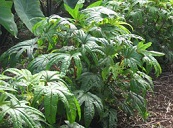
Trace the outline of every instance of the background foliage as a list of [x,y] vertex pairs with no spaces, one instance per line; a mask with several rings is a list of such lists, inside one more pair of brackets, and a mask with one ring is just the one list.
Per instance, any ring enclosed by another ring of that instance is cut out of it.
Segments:
[[173,25],[172,27],[173,19],[173,1],[171,0],[156,0],[158,1],[152,0],[147,0],[143,1],[139,0],[130,0],[127,2],[123,0],[119,0],[115,1],[110,1],[106,2],[106,6],[113,9],[113,10],[117,12],[127,20],[125,21],[133,26],[133,31],[131,32],[142,36],[147,42],[149,41],[153,43],[152,48],[153,49],[157,51],[160,51],[165,53],[164,57],[160,62],[172,63],[173,58],[172,60],[173,55],[172,51],[173,51],[172,47],[173,41],[172,43],[173,37]]

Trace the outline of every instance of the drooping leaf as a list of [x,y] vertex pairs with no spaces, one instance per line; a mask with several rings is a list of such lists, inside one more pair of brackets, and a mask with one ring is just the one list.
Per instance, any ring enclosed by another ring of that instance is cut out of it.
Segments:
[[153,66],[154,67],[156,76],[158,77],[160,73],[161,75],[162,70],[160,65],[156,59],[157,58],[154,58],[150,53],[149,55],[145,54],[144,58],[143,56],[143,61],[146,62],[146,69],[148,74],[151,70]]
[[150,77],[146,74],[142,72],[138,71],[137,73],[134,73],[132,78],[130,82],[130,90],[135,93],[137,94],[146,95],[147,90],[152,90],[153,86],[153,83],[151,77]]
[[165,54],[160,52],[154,51],[149,51],[147,52],[153,56],[164,56]]
[[49,69],[53,66],[55,66],[61,73],[61,74],[65,75],[67,72],[69,67],[72,62],[72,60],[74,61],[74,65],[72,65],[76,68],[77,74],[76,74],[78,78],[80,76],[82,69],[82,65],[80,59],[81,54],[78,52],[73,54],[72,55],[68,53],[51,53],[42,55],[34,59],[29,65],[29,69],[32,71],[33,71],[37,72],[45,69]]
[[90,72],[87,72],[83,73],[79,79],[79,80],[81,83],[81,89],[85,91],[88,91],[94,87],[96,87],[99,91],[103,86],[103,82],[101,78],[97,75]]
[[10,117],[13,122],[13,127],[16,128],[23,128],[27,126],[31,128],[39,127],[41,128],[41,124],[39,123],[44,122],[45,122],[45,119],[43,114],[38,110],[27,105],[25,101],[19,101],[13,98],[16,96],[10,96],[11,100],[8,101],[7,97],[5,100],[6,104],[4,104],[0,105],[1,110],[2,110],[0,114],[0,120],[2,120],[7,115]]
[[0,7],[0,24],[6,28],[13,36],[17,37],[18,29],[17,31],[17,26],[14,20],[14,17],[11,11],[12,5],[13,4],[12,1],[10,1],[0,0],[0,4],[1,2]]
[[117,126],[117,122],[118,120],[117,115],[117,111],[114,109],[108,109],[104,112],[102,121],[104,126],[104,127],[113,128],[113,127],[116,128]]
[[36,45],[37,38],[32,39],[28,40],[27,40],[19,43],[16,45],[12,47],[1,55],[0,58],[0,62],[1,60],[3,64],[6,65],[9,63],[10,63],[10,65],[14,66],[18,61],[19,63],[19,59],[23,53],[26,53],[29,58],[32,58],[33,56],[34,50],[37,49],[37,43]]
[[38,74],[32,75],[30,71],[26,69],[21,69],[21,70],[14,68],[10,68],[6,69],[3,73],[7,73],[7,72],[12,74],[14,75],[13,78],[15,78],[19,81],[17,82],[14,81],[13,86],[15,85],[16,86],[22,86],[29,87],[27,86],[38,84],[41,76],[41,74]]
[[38,73],[37,72],[48,69],[47,67],[47,63],[48,64],[50,60],[55,54],[51,53],[53,54],[47,54],[41,55],[39,56],[29,63],[28,68],[30,71],[34,72]]
[[66,83],[59,77],[61,76],[56,73],[58,72],[49,71],[45,71],[41,73],[42,75],[42,79],[41,77],[42,84],[39,85],[34,88],[34,97],[33,101],[32,106],[39,106],[36,104],[40,104],[39,100],[40,101],[44,100],[44,105],[46,118],[48,121],[48,122],[52,124],[56,122],[56,116],[58,108],[58,101],[60,100],[64,104],[66,111],[67,118],[70,122],[70,123],[74,122],[77,116],[76,112],[77,114],[78,112],[79,120],[81,115],[80,108],[78,102],[74,96],[69,90],[67,87]]
[[40,8],[40,7],[39,3],[40,4],[38,0],[14,0],[14,3],[15,9],[17,13],[20,18],[30,31],[32,31],[32,28],[34,24],[38,22],[36,18],[44,17],[44,16]]
[[124,58],[123,62],[125,66],[130,67],[133,71],[137,71],[139,67],[143,66],[142,65],[141,58],[142,60],[142,55],[138,54],[135,49],[131,47],[131,49],[129,46],[127,49],[126,47],[123,51],[122,49],[122,54],[124,57]]
[[103,111],[103,105],[101,99],[97,96],[89,92],[85,92],[82,90],[78,90],[80,91],[76,91],[75,93],[79,102],[79,103],[82,107],[82,104],[84,104],[84,117],[85,125],[87,128],[90,124],[95,114],[96,109],[97,111],[100,115]]
[[131,101],[133,105],[133,107],[137,109],[140,114],[143,118],[144,119],[146,119],[148,117],[148,113],[146,109],[146,100],[141,96],[135,93],[131,92],[129,94],[129,98]]
[[98,65],[98,58],[96,52],[97,54],[99,50],[101,52],[99,45],[95,42],[97,42],[97,38],[90,35],[81,30],[79,30],[75,32],[76,37],[75,37],[81,45],[81,47],[79,49],[82,55],[82,56],[89,66],[91,62],[91,61],[88,55],[86,54],[90,53],[89,54],[92,58],[92,59],[96,65],[97,63]]

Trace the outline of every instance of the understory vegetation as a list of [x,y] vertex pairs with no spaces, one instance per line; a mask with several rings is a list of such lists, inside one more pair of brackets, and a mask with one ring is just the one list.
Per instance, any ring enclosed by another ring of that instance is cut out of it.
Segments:
[[[119,111],[126,113],[127,117],[133,116],[137,113],[145,120],[149,115],[147,108],[146,95],[148,91],[152,91],[154,86],[150,73],[155,73],[156,77],[160,75],[162,71],[161,67],[156,57],[160,58],[171,64],[172,60],[172,46],[173,28],[171,24],[173,23],[173,0],[168,0],[165,2],[160,1],[148,0],[143,1],[139,0],[129,0],[128,2],[121,0],[100,0],[95,2],[91,0],[78,0],[72,2],[67,0],[57,0],[52,2],[56,3],[63,12],[63,14],[55,13],[53,15],[46,1],[32,0],[16,0],[10,1],[0,0],[0,22],[1,26],[0,33],[1,39],[3,34],[4,29],[16,38],[18,34],[18,24],[15,20],[15,17],[20,18],[21,21],[32,34],[30,39],[21,41],[4,52],[0,57],[0,63],[3,69],[0,75],[0,127],[27,128],[64,128],[68,127],[77,128],[93,128],[97,127],[102,128],[117,128],[118,116]],[[15,11],[15,13],[10,12],[12,7]],[[48,10],[46,14],[44,10]]]

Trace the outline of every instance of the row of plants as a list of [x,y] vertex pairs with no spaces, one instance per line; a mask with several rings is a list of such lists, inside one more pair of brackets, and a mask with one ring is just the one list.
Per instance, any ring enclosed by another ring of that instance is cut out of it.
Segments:
[[[31,128],[40,127],[79,127],[101,127],[108,128],[117,127],[118,115],[117,111],[123,111],[129,116],[133,115],[137,112],[145,120],[148,116],[145,98],[147,91],[152,91],[153,87],[152,79],[148,74],[154,70],[157,77],[161,72],[161,68],[155,57],[164,55],[163,53],[146,50],[152,46],[152,42],[147,42],[140,36],[131,33],[133,28],[119,13],[114,11],[108,7],[110,1],[97,1],[84,8],[84,0],[79,0],[74,8],[64,4],[65,10],[69,13],[70,17],[62,17],[55,14],[45,18],[39,7],[39,1],[35,0],[26,1],[14,0],[16,11],[21,20],[26,20],[27,16],[27,22],[23,21],[35,37],[29,40],[23,41],[12,47],[0,56],[0,62],[6,68],[0,76],[0,127],[11,127],[18,128],[27,127]],[[8,68],[6,67],[14,67],[22,65],[27,69]],[[31,10],[26,10],[35,2],[37,3]],[[21,13],[27,11],[29,13]],[[21,15],[25,16],[25,18],[20,16]]]

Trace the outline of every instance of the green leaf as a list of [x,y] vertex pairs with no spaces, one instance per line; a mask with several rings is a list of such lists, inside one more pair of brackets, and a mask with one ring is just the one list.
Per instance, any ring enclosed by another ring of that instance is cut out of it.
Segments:
[[0,80],[10,79],[13,78],[5,75],[0,74]]
[[135,93],[138,94],[146,95],[147,90],[152,90],[153,86],[154,86],[152,81],[151,77],[150,77],[146,74],[142,72],[138,71],[137,73],[134,73],[132,78],[130,82],[130,90]]
[[102,121],[105,128],[116,128],[117,126],[118,119],[117,116],[117,111],[114,109],[108,109],[104,112],[103,116]]
[[124,65],[127,67],[130,67],[133,71],[137,71],[139,66],[140,68],[142,65],[142,60],[141,62],[142,56],[143,55],[138,54],[135,49],[136,48],[130,47],[128,47],[123,50],[122,51],[122,55],[124,56],[124,60],[122,61],[124,61]]
[[129,93],[129,97],[132,101],[133,107],[137,109],[142,117],[144,118],[142,119],[146,119],[148,117],[148,113],[146,109],[146,100],[141,96],[135,93],[131,92]]
[[33,53],[36,48],[37,50],[37,43],[36,45],[37,38],[33,38],[35,39],[32,39],[21,42],[14,46],[9,49],[0,56],[0,62],[1,60],[4,65],[5,65],[9,63],[13,66],[18,62],[20,57],[21,57],[22,54],[26,52],[27,55],[30,59],[33,58]]
[[101,99],[97,96],[89,92],[85,92],[82,90],[78,90],[80,91],[76,91],[75,93],[79,102],[79,103],[82,107],[82,104],[86,104],[84,106],[84,117],[85,125],[87,128],[90,124],[95,114],[95,109],[97,110],[100,115],[103,111],[103,105]]
[[162,70],[160,65],[156,59],[157,58],[154,58],[150,53],[148,56],[146,53],[142,60],[145,62],[146,62],[146,66],[147,72],[148,74],[151,70],[153,66],[155,70],[155,73],[157,77],[161,74]]
[[98,0],[100,1],[97,1],[89,5],[87,8],[92,8],[93,7],[100,6],[102,2],[102,0]]
[[37,72],[45,69],[49,69],[53,66],[55,66],[60,69],[62,75],[65,75],[68,70],[69,67],[73,59],[74,63],[74,65],[72,65],[76,68],[77,72],[77,77],[79,77],[82,71],[82,64],[79,56],[81,56],[81,53],[77,52],[73,54],[65,53],[51,53],[42,55],[34,59],[29,65],[29,69],[32,71],[33,71]]
[[40,4],[38,0],[14,0],[14,3],[15,9],[17,13],[20,18],[30,31],[32,31],[32,28],[34,24],[38,22],[36,19],[36,18],[43,17],[44,17],[44,16],[41,10],[40,9]]
[[160,52],[154,51],[149,51],[147,52],[153,56],[164,56],[165,54]]
[[93,73],[89,72],[84,72],[79,79],[79,82],[81,82],[81,89],[87,92],[88,91],[92,89],[94,87],[98,88],[96,89],[101,89],[103,86],[103,82],[101,78],[97,75]]
[[17,91],[13,89],[14,88],[3,86],[1,84],[1,80],[0,83],[0,92],[3,91]]
[[5,115],[7,115],[12,119],[13,123],[13,127],[16,128],[23,128],[29,126],[27,127],[34,128],[39,127],[41,126],[40,122],[45,122],[45,119],[43,114],[38,110],[27,105],[25,104],[28,102],[24,101],[16,101],[15,96],[10,96],[11,99],[10,102],[6,99],[6,104],[4,104],[0,106],[1,110],[0,116],[1,120],[3,117],[4,119],[6,118]]
[[150,47],[152,43],[150,42],[149,42],[145,44],[143,42],[139,42],[137,45],[137,50],[142,51],[140,50],[145,50]]
[[90,23],[95,22],[97,23],[103,21],[106,17],[107,19],[116,18],[117,16],[117,14],[112,10],[102,6],[97,6],[99,7],[94,7],[85,9],[81,11],[81,13],[86,15],[86,20],[85,18],[86,24],[92,24]]
[[79,11],[79,8],[80,10],[83,6],[84,0],[78,0],[78,1],[74,8],[72,8],[68,5],[65,3],[64,5],[67,12],[68,10],[68,12],[75,20],[80,21],[80,15],[81,15]]
[[47,69],[48,69],[47,65],[52,57],[56,54],[54,53],[50,54],[47,54],[41,55],[37,57],[29,63],[28,68],[30,71],[38,73],[37,72]]
[[82,30],[77,30],[75,34],[76,37],[75,37],[81,45],[81,47],[79,49],[82,55],[82,56],[89,66],[90,64],[89,60],[90,62],[91,60],[88,55],[89,52],[89,54],[92,58],[92,59],[96,65],[97,63],[98,65],[98,58],[96,53],[99,51],[102,51],[98,48],[100,48],[98,44],[96,43],[98,40],[97,38],[90,35],[86,33]]
[[45,92],[46,93],[44,97],[44,101],[45,115],[49,123],[52,124],[56,122],[56,116],[57,110],[57,106],[59,98],[57,94],[56,96],[56,93],[52,90]]
[[13,36],[17,37],[18,29],[17,31],[17,26],[14,20],[14,17],[11,11],[12,6],[13,2],[11,1],[0,0],[0,4],[1,2],[0,7],[0,24],[6,28]]
[[71,123],[75,121],[77,114],[76,114],[77,112],[80,120],[81,115],[79,103],[78,102],[74,96],[69,90],[67,87],[66,83],[59,77],[61,76],[56,73],[58,72],[50,71],[44,71],[40,73],[42,74],[42,76],[40,85],[36,86],[34,86],[34,97],[32,105],[35,106],[39,106],[36,104],[41,104],[40,100],[41,101],[44,100],[44,105],[46,118],[48,121],[48,122],[52,124],[56,122],[56,116],[58,108],[58,101],[62,101],[63,105],[64,104],[66,111],[67,118],[69,121]]
[[73,53],[72,58],[73,58],[75,62],[75,67],[77,72],[76,76],[77,74],[77,78],[79,78],[82,72],[82,63],[80,58],[81,54],[82,53],[78,53],[78,52],[74,54]]

